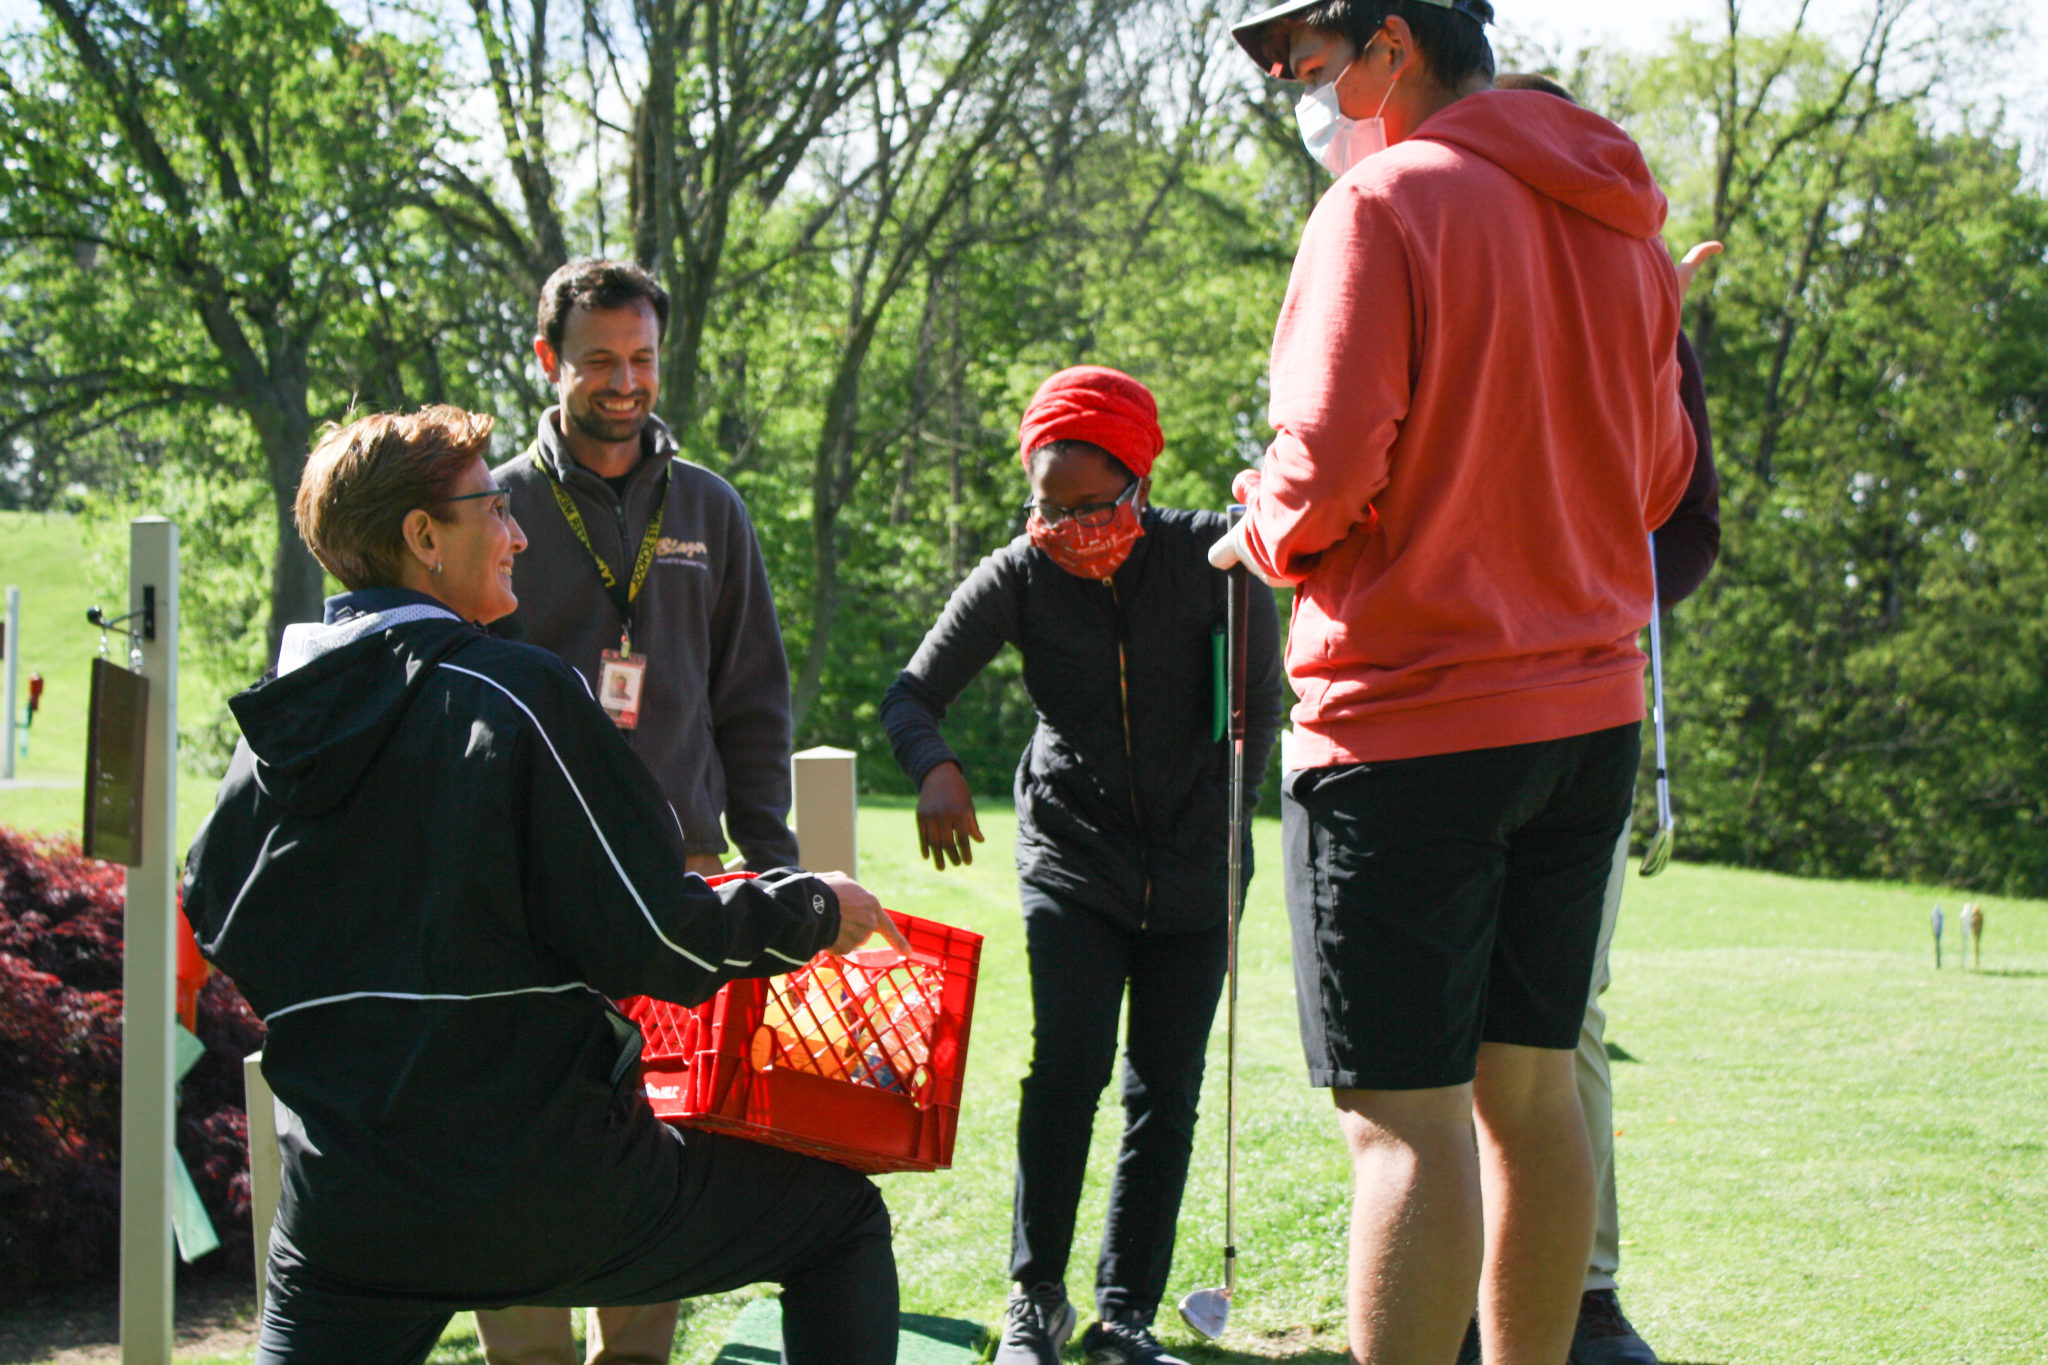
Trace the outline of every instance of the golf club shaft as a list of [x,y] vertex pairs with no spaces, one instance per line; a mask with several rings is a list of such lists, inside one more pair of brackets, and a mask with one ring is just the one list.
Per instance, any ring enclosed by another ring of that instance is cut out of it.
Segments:
[[1659,828],[1669,828],[1672,822],[1668,771],[1661,629],[1661,603],[1654,578],[1655,541],[1652,534],[1651,545],[1653,568],[1653,609],[1649,624],[1653,689],[1653,712]]
[[[1234,1295],[1236,1271],[1235,1221],[1234,1216],[1238,926],[1242,908],[1246,713],[1247,707],[1247,649],[1250,582],[1249,571],[1241,564],[1229,571],[1226,604],[1226,675],[1228,687],[1228,713],[1226,737],[1229,748],[1229,775],[1226,997],[1226,1206],[1224,1281],[1226,1296]],[[1234,526],[1245,515],[1243,505],[1231,505],[1228,523]]]

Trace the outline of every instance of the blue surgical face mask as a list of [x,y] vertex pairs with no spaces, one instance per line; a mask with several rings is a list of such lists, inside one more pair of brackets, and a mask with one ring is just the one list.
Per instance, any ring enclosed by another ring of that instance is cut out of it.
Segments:
[[1338,88],[1351,63],[1331,80],[1306,90],[1297,104],[1296,115],[1304,145],[1310,154],[1334,176],[1340,176],[1388,146],[1382,112],[1400,75],[1398,69],[1378,112],[1370,119],[1354,119],[1342,113]]

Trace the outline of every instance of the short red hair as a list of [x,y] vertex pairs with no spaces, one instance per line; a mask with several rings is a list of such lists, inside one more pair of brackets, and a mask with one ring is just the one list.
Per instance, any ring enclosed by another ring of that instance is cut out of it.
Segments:
[[313,556],[348,589],[394,585],[399,581],[405,550],[402,528],[406,514],[415,509],[432,510],[446,499],[470,464],[488,454],[494,418],[447,405],[434,405],[410,415],[373,414],[344,425],[330,425],[309,455],[296,495],[293,520]]

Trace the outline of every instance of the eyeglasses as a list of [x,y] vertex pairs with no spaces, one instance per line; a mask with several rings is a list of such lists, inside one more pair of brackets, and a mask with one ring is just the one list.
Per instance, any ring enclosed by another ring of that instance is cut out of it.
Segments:
[[440,503],[450,504],[479,499],[498,499],[488,510],[494,514],[503,517],[509,510],[510,489],[495,486],[486,490],[460,495],[455,495],[436,500]]
[[1070,518],[1083,528],[1098,529],[1109,525],[1114,519],[1118,508],[1134,498],[1141,481],[1134,479],[1114,501],[1093,503],[1070,507],[1040,500],[1027,500],[1022,509],[1027,517],[1034,512],[1048,525],[1056,525]]

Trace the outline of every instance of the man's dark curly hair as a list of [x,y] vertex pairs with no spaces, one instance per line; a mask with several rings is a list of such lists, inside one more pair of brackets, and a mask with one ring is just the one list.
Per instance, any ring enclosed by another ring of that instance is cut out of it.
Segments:
[[1434,80],[1441,86],[1454,87],[1476,73],[1491,79],[1495,72],[1495,58],[1482,26],[1494,17],[1489,0],[1461,0],[1458,10],[1419,0],[1326,0],[1322,5],[1300,12],[1295,22],[1302,27],[1340,34],[1350,41],[1355,52],[1363,53],[1366,45],[1390,15],[1402,16],[1414,34]]
[[659,335],[664,336],[671,308],[668,293],[649,272],[632,262],[587,258],[569,262],[551,275],[542,288],[537,319],[538,332],[556,352],[561,348],[568,313],[578,307],[593,310],[606,310],[627,306],[635,300],[647,300],[656,315]]

